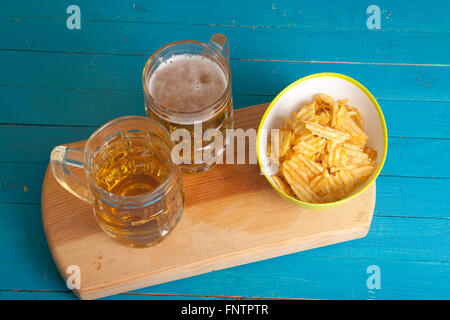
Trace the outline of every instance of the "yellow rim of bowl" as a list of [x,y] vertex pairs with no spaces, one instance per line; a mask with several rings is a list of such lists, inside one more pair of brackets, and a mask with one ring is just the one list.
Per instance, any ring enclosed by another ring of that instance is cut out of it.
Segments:
[[[266,110],[259,125],[256,144],[257,144],[257,157],[259,165],[264,175],[273,188],[285,198],[304,207],[307,207],[311,209],[315,209],[328,207],[328,208],[336,206],[344,202],[357,196],[366,190],[375,180],[378,176],[384,165],[387,153],[388,142],[387,129],[384,117],[380,107],[378,103],[369,90],[356,80],[348,76],[337,73],[317,73],[302,78],[294,82],[281,91],[274,99]],[[326,203],[312,203],[301,201],[286,194],[280,189],[270,180],[261,163],[259,146],[260,140],[260,134],[263,126],[269,113],[279,99],[290,89],[300,83],[314,78],[318,78],[321,77],[336,77],[347,81],[353,84],[363,91],[373,104],[375,107],[379,117],[382,126],[384,147],[383,148],[383,153],[381,161],[375,174],[371,180],[358,192],[345,198],[334,202]]]

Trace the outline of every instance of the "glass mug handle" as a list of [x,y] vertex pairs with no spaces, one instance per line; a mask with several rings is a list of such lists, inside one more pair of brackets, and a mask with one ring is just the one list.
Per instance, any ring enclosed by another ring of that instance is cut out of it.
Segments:
[[208,43],[209,46],[212,47],[222,53],[228,62],[229,60],[229,43],[227,37],[224,35],[219,33],[215,33],[210,39]]
[[92,202],[89,190],[87,185],[71,172],[68,166],[72,166],[80,168],[83,168],[83,150],[76,149],[61,145],[56,147],[51,151],[50,163],[50,167],[54,177],[65,189],[77,197],[89,203]]

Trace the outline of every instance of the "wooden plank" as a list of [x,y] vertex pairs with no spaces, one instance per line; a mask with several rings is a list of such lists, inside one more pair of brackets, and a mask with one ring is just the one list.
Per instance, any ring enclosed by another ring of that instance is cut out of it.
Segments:
[[[356,249],[359,243],[368,241],[370,233],[366,238],[324,248],[320,248],[206,274],[132,291],[139,294],[151,293],[156,294],[237,296],[246,297],[271,297],[333,299],[448,299],[450,294],[448,290],[450,282],[448,276],[450,266],[448,262],[439,262],[398,259],[394,256],[385,255],[368,257],[361,257],[351,253],[346,256],[335,255],[339,248],[349,246]],[[63,291],[67,289],[48,253],[44,254],[36,248],[1,248],[0,267],[1,283],[3,290],[40,290]],[[367,275],[366,270],[369,265],[378,265],[381,270],[381,290],[369,290],[366,286]],[[155,299],[150,296],[145,297],[117,295],[107,299]],[[327,256],[319,253],[328,248],[332,249]],[[419,227],[421,220],[414,224],[409,224],[405,227]],[[392,218],[384,218],[391,220],[393,225],[402,222]],[[8,297],[8,293],[0,291],[0,297]],[[382,236],[388,238],[388,232]],[[7,258],[11,263],[5,263]],[[40,298],[46,298],[43,293]],[[409,256],[415,251],[410,251]]]
[[[308,256],[323,256],[348,257],[352,256],[370,259],[389,259],[393,257],[399,260],[411,260],[410,254],[414,253],[414,260],[435,262],[448,261],[450,254],[445,246],[439,244],[450,235],[450,220],[448,216],[425,217],[409,215],[404,211],[402,216],[393,210],[389,215],[375,215],[369,234],[363,241],[350,242],[345,245],[333,246],[308,252]],[[40,214],[39,205],[0,204],[0,215],[5,222],[1,227],[0,248],[20,248],[37,249],[34,254],[41,249],[43,254],[48,247],[44,236]],[[89,217],[83,217],[83,220],[90,220],[92,213],[88,212]],[[399,225],[403,226],[402,233],[398,231]],[[12,264],[16,258],[11,257]],[[428,248],[433,248],[432,252]],[[9,259],[5,257],[5,262]]]
[[[450,101],[450,95],[447,85],[450,81],[450,74],[447,68],[441,67],[375,65],[364,65],[317,63],[304,63],[265,61],[236,61],[231,61],[231,66],[233,77],[233,94],[276,95],[289,84],[302,77],[319,72],[336,72],[345,74],[354,78],[359,81],[370,90],[375,97],[384,99]],[[141,73],[147,58],[143,56],[119,56],[49,53],[23,52],[0,51],[0,58],[5,68],[4,77],[0,77],[0,86],[9,86],[45,87],[79,89],[97,89],[142,92],[142,86]]]
[[[418,217],[449,218],[450,206],[450,199],[447,195],[450,185],[450,179],[416,178],[384,176],[382,174],[377,180],[378,183],[377,188],[378,199],[375,210],[374,216]],[[27,163],[2,163],[0,179],[0,196],[0,203],[11,204],[34,204],[39,206],[41,195],[41,190],[42,182],[47,165],[46,163],[33,164]],[[20,205],[16,207],[13,205],[0,210],[6,215],[8,211],[17,212],[20,210]],[[36,207],[30,214],[38,215],[40,209]],[[8,239],[16,233],[16,231],[11,231],[6,233]],[[13,213],[12,217],[22,215]],[[13,223],[20,228],[20,223]],[[24,186],[28,188],[24,192]]]
[[[388,175],[397,175],[421,177],[435,177],[450,178],[450,167],[443,167],[441,163],[450,162],[450,140],[432,139],[400,138],[393,137],[389,139],[389,150],[388,159],[383,168],[383,174]],[[429,159],[432,157],[436,159],[433,160]]]
[[46,169],[46,165],[41,163],[0,163],[0,203],[40,204],[42,182]]
[[[82,29],[74,31],[68,30],[63,20],[40,20],[24,18],[18,19],[0,18],[0,29],[10,30],[2,39],[1,49],[33,50],[129,55],[150,55],[165,44],[178,40],[191,39],[207,42],[213,33],[224,33],[230,41],[231,59],[267,59],[309,61],[329,61],[425,64],[450,64],[450,60],[446,50],[441,49],[443,43],[448,43],[450,36],[448,32],[435,33],[423,32],[370,32],[369,30],[341,31],[306,30],[287,28],[265,28],[231,27],[200,25],[186,25],[156,24],[116,23],[105,23],[94,21],[84,21]],[[86,41],[94,35],[96,41]],[[144,42],[143,39],[152,39]]]
[[[127,115],[143,115],[143,92],[133,91],[81,90],[53,88],[5,87],[0,87],[0,102],[5,104],[14,97],[15,108],[0,108],[0,123],[41,124],[87,126],[99,126],[116,117]],[[450,132],[447,127],[449,121],[448,102],[442,101],[390,100],[378,99],[383,110],[388,127],[389,135],[393,136],[431,138],[450,138]],[[233,94],[233,102],[236,109],[249,105],[253,105],[269,101],[275,96],[265,96]],[[51,96],[51,103],[48,102]]]
[[[404,211],[396,210],[381,212],[377,210],[370,233],[363,242],[351,242],[344,246],[332,247],[318,251],[311,251],[309,255],[330,256],[349,256],[386,259],[394,256],[398,259],[408,260],[408,253],[415,252],[414,260],[429,261],[447,261],[449,254],[445,247],[438,244],[449,235],[449,219],[448,214],[434,217],[415,215],[413,211],[408,216],[407,207]],[[16,204],[0,204],[0,214],[5,223],[1,226],[2,233],[0,237],[0,247],[46,249],[47,247],[42,228],[42,222],[39,214],[40,210],[39,205],[32,204],[28,205]],[[399,225],[404,226],[404,232],[399,233],[397,229]],[[444,200],[441,209],[449,209]],[[434,252],[428,252],[427,248],[435,247]],[[426,239],[420,240],[425,233],[427,235]]]
[[[40,204],[0,204],[0,216],[6,222],[0,226],[1,233],[0,236],[0,247],[3,248],[25,247],[26,248],[47,249],[47,244],[42,226],[42,220],[40,216]],[[48,258],[52,258],[49,255]]]
[[[19,289],[17,290],[0,290],[0,299],[5,300],[77,300],[76,296],[70,291],[63,291],[59,292],[44,290],[23,290]],[[163,294],[142,293],[124,293],[105,298],[102,300],[176,300],[218,300],[229,299],[231,300],[236,299],[255,298],[253,297],[236,297],[216,296],[194,295]]]
[[[218,294],[264,296],[285,296],[331,298],[340,296],[336,287],[355,286],[363,285],[361,278],[365,276],[365,268],[372,264],[382,265],[383,290],[377,291],[379,298],[431,298],[448,294],[448,283],[449,253],[441,241],[449,236],[449,219],[439,219],[384,217],[375,216],[369,233],[364,240],[352,241],[344,244],[321,248],[268,261],[230,269],[188,279],[140,290],[138,292],[190,294]],[[0,228],[0,289],[66,290],[65,286],[50,256],[42,230],[39,205],[24,206],[0,204],[0,217],[4,222]],[[329,280],[329,285],[325,285],[324,274],[339,274],[340,276]],[[357,298],[365,298],[363,290],[352,294]],[[412,203],[405,207],[405,212],[413,207]],[[20,277],[2,276],[20,273]],[[401,207],[404,201],[398,201],[397,207]],[[448,213],[448,203],[442,210]],[[245,289],[240,285],[243,280],[246,284]],[[396,215],[397,211],[392,209],[391,214]],[[386,290],[385,284],[390,286],[391,290]],[[383,199],[386,195],[382,194],[378,196]],[[350,294],[346,291],[345,298]],[[427,202],[424,196],[423,202]],[[417,204],[421,202],[419,197]]]
[[0,299],[3,300],[74,300],[77,298],[70,292],[63,292],[41,291],[29,291],[18,289],[14,290],[0,290]]
[[382,176],[377,179],[377,195],[380,200],[376,204],[375,215],[382,216],[426,217],[443,218],[450,219],[450,199],[448,196],[448,190],[450,190],[450,179],[442,179],[406,178],[398,177]]
[[0,139],[7,139],[15,142],[10,144],[3,144],[3,150],[0,145],[0,161],[5,162],[36,162],[43,163],[49,161],[50,153],[53,147],[61,143],[67,142],[73,139],[86,139],[97,129],[93,127],[53,127],[10,125],[0,125]]
[[[450,139],[430,139],[390,137],[388,151],[387,160],[382,171],[385,175],[422,177],[445,178],[450,178],[450,167],[443,167],[441,163],[448,163],[450,158]],[[18,126],[0,125],[0,139],[7,139],[13,143],[0,144],[0,162],[38,162],[43,163],[48,161],[51,151],[56,145],[77,139],[86,139],[97,129],[93,127],[58,127],[36,126]],[[410,150],[417,150],[419,145],[421,152],[414,152]],[[32,145],[33,152],[29,152]]]
[[[102,21],[106,23],[116,22],[192,24],[211,24],[233,26],[264,27],[339,30],[367,30],[366,24],[368,3],[348,0],[341,0],[332,4],[324,0],[312,1],[300,0],[266,0],[238,2],[222,0],[214,1],[214,10],[203,1],[195,0],[187,2],[181,0],[166,2],[162,2],[157,5],[151,3],[115,1],[97,1],[93,3],[87,0],[78,0],[77,4],[82,10],[83,20],[90,21]],[[450,14],[448,2],[444,0],[437,0],[422,2],[380,0],[375,3],[381,8],[381,24],[382,30],[393,31],[410,31],[447,32],[450,28],[449,20],[440,18]],[[67,1],[50,0],[44,3],[29,0],[20,3],[14,2],[5,3],[2,7],[1,16],[15,18],[32,17],[38,19],[58,19],[63,20],[67,18],[66,9],[73,2]]]
[[[276,297],[319,299],[418,299],[425,297],[436,299],[449,297],[448,286],[450,282],[445,274],[449,269],[449,263],[431,263],[412,261],[369,259],[360,258],[352,256],[342,257],[316,257],[307,255],[314,250],[256,263],[227,270],[221,271],[225,275],[216,281],[213,273],[171,283],[182,293],[191,292],[215,292],[230,295]],[[374,264],[380,266],[382,282],[380,291],[367,289],[366,282],[369,275],[366,273],[367,267]],[[138,292],[168,292],[172,288],[171,284],[164,284],[159,286],[138,290]],[[221,285],[224,281],[228,285]]]

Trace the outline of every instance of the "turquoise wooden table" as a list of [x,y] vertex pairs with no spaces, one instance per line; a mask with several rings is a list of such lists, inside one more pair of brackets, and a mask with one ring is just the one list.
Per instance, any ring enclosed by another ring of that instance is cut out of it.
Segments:
[[336,72],[348,75],[363,83],[377,98],[386,118],[389,136],[389,147],[387,161],[377,182],[377,202],[371,229],[365,238],[228,269],[114,296],[106,299],[198,299],[262,297],[337,299],[450,299],[450,293],[450,116],[450,3],[446,0],[412,1],[354,1],[302,1],[236,1],[121,1],[53,0],[49,1],[8,1],[0,5],[0,102],[0,299],[76,299],[58,273],[48,249],[42,226],[40,203],[42,181],[52,147],[62,143],[85,139],[100,125],[115,117],[132,114],[144,115],[141,72],[149,55],[166,43],[184,39],[207,41],[213,33],[220,32],[230,39],[235,109],[269,101],[288,84],[304,76],[319,72]]

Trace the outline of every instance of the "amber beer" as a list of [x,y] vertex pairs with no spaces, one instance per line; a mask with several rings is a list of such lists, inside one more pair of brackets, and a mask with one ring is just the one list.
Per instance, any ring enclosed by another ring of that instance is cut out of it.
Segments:
[[146,246],[148,242],[153,244],[159,241],[166,225],[168,232],[178,219],[182,200],[179,194],[183,186],[176,181],[174,186],[166,187],[167,192],[159,198],[164,200],[140,206],[137,197],[157,191],[168,179],[173,169],[170,153],[170,148],[159,140],[141,131],[117,134],[98,149],[93,158],[92,167],[93,179],[98,186],[107,192],[125,199],[136,199],[132,206],[115,205],[108,201],[94,201],[93,205],[97,220],[102,228],[113,237],[129,245],[136,246]]
[[121,196],[133,196],[145,193],[153,190],[159,186],[169,175],[171,168],[169,161],[165,156],[169,154],[168,150],[164,151],[165,147],[156,141],[149,140],[143,135],[129,132],[128,136],[115,139],[101,147],[97,152],[94,158],[93,165],[93,170],[95,182],[102,188],[108,192]]
[[[144,247],[153,245],[166,238],[175,227],[180,219],[184,205],[183,185],[179,168],[171,159],[171,151],[173,147],[168,131],[159,123],[147,117],[127,116],[112,120],[95,131],[87,141],[82,151],[64,146],[58,146],[52,151],[50,165],[53,175],[60,184],[74,195],[92,205],[96,220],[106,233],[120,242],[133,247]],[[85,183],[70,171],[69,167],[83,168],[88,183]]]
[[212,152],[215,158],[219,159],[225,148],[226,143],[225,138],[220,148],[212,146],[214,139],[204,139],[204,133],[208,130],[220,130],[221,137],[226,138],[226,130],[233,128],[233,109],[231,91],[231,74],[227,59],[228,49],[225,36],[216,33],[212,38],[209,44],[193,41],[180,41],[166,46],[160,49],[148,60],[143,73],[143,81],[146,112],[148,116],[160,122],[172,133],[178,129],[184,129],[189,133],[190,147],[189,158],[180,153],[182,159],[181,168],[188,172],[199,172],[207,170],[214,165],[200,155],[207,151]]

